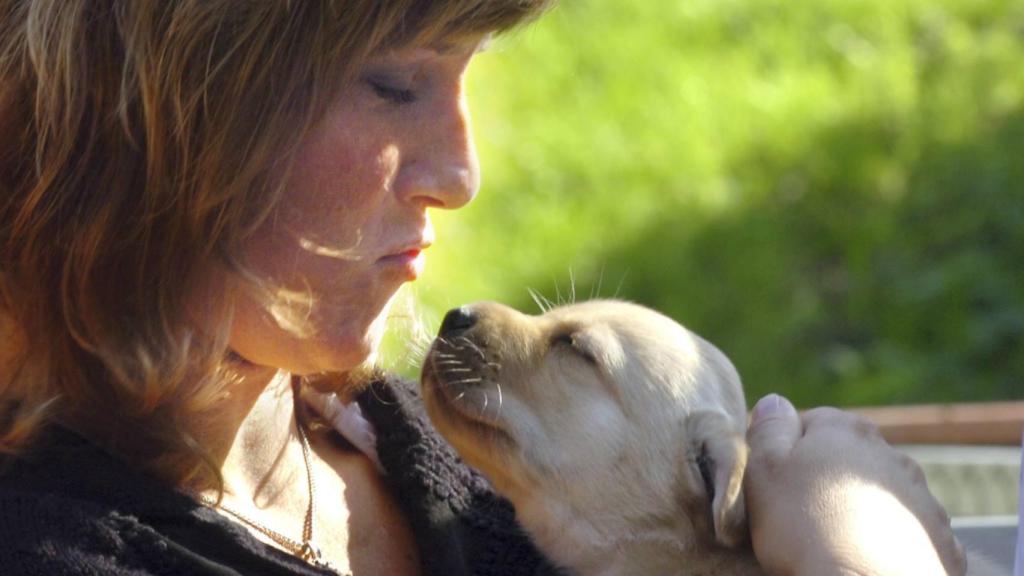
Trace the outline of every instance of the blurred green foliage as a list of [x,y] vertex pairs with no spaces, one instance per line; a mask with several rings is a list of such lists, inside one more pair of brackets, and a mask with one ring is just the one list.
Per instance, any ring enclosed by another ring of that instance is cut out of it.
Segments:
[[432,330],[445,309],[471,300],[494,299],[536,312],[526,287],[567,299],[573,277],[577,298],[616,295],[660,309],[718,345],[736,362],[752,399],[768,391],[786,392],[799,404],[863,405],[1024,398],[1024,4],[1017,0],[689,0],[678,2],[633,2],[629,0],[567,0],[536,24],[499,41],[473,65],[470,90],[484,179],[480,198],[456,214],[437,214],[439,245],[431,250],[427,274],[415,288]]

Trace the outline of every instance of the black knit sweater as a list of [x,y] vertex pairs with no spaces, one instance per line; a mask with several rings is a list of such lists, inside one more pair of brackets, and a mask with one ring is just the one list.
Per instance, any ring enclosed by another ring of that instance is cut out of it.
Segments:
[[[301,575],[330,575],[255,539],[245,528],[157,481],[135,471],[78,436],[62,429],[53,429],[44,444],[27,456],[11,462],[0,474],[0,574],[7,575]],[[557,573],[541,557],[516,524],[511,504],[497,496],[479,475],[467,468],[422,416],[421,404],[409,383],[382,380],[357,398],[366,416],[377,430],[379,458],[386,471],[385,478],[413,528],[425,576],[545,576]]]

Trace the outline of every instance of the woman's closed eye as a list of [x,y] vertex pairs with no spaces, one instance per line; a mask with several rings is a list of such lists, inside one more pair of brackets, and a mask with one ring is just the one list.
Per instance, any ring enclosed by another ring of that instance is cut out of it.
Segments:
[[402,87],[395,82],[383,79],[375,78],[367,78],[366,82],[373,91],[375,95],[381,99],[394,104],[409,104],[417,101],[417,95],[415,91],[411,89]]

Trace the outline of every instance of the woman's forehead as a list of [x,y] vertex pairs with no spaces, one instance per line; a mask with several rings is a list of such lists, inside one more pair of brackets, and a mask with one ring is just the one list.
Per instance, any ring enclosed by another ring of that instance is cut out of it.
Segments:
[[414,59],[465,54],[472,54],[484,51],[491,45],[493,38],[493,33],[487,33],[462,35],[455,37],[447,37],[386,47],[371,56],[401,56]]

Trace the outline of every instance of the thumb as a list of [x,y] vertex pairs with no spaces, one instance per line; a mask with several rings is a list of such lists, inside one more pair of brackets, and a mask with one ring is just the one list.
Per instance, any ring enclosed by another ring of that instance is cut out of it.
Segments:
[[803,428],[801,420],[795,408],[786,398],[776,394],[769,394],[758,401],[753,410],[752,421],[747,433],[747,439],[750,446],[752,455],[759,453],[764,456],[770,457],[782,457],[787,456],[803,433]]

